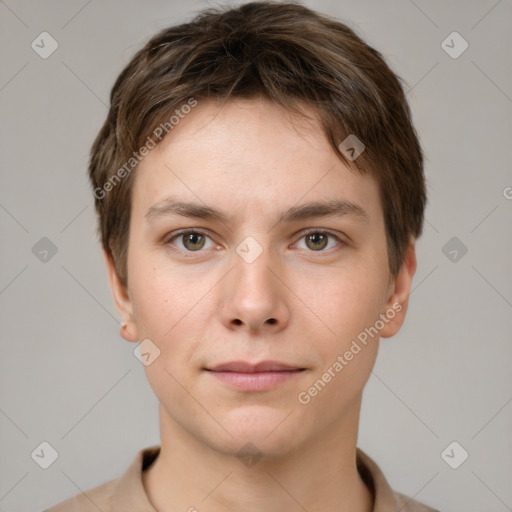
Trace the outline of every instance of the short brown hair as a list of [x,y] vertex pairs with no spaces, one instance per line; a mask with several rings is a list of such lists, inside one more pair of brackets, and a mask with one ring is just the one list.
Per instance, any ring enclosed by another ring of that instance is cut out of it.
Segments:
[[[234,8],[208,8],[190,22],[162,30],[137,52],[118,77],[111,91],[111,104],[107,118],[92,147],[89,169],[99,221],[99,231],[103,247],[113,258],[118,276],[125,285],[128,279],[126,265],[133,178],[132,168],[136,168],[139,148],[156,144],[157,127],[181,105],[196,101],[216,99],[225,102],[232,98],[264,97],[301,116],[301,104],[313,107],[324,132],[334,150],[348,166],[370,174],[378,182],[385,221],[390,273],[397,275],[410,239],[421,235],[426,198],[422,153],[400,78],[391,71],[380,53],[365,43],[347,26],[296,3],[249,2],[248,3]],[[355,160],[348,158],[339,146],[350,135],[355,135],[365,146],[364,152]]]

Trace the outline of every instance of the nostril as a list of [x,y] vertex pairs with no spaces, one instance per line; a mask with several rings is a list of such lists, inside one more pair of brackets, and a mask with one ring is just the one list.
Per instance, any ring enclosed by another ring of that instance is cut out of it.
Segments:
[[[277,321],[275,318],[270,318],[264,323],[267,323],[273,325],[278,322]],[[243,325],[243,321],[237,318],[232,321],[233,324],[238,325]]]

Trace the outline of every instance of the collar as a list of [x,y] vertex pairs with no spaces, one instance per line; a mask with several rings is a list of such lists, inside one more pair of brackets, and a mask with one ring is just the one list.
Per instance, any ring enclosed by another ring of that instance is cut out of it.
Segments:
[[[115,481],[112,496],[112,510],[119,510],[143,512],[157,512],[150,502],[143,485],[142,478],[142,472],[148,468],[155,460],[160,452],[161,446],[156,445],[139,451],[135,459],[123,475]],[[356,447],[356,461],[358,472],[372,494],[374,502],[373,512],[395,512],[399,510],[403,512],[437,512],[432,509],[393,491],[381,470],[375,462],[360,449]]]

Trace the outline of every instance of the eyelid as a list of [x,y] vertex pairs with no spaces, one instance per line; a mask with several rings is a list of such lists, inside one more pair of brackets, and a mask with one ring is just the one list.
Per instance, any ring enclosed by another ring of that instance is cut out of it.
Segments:
[[301,236],[305,236],[312,233],[328,234],[329,235],[340,240],[341,241],[339,234],[335,232],[328,229],[315,227],[311,227],[313,228],[307,228],[303,230],[296,234],[300,234]]
[[189,234],[190,233],[194,233],[201,234],[205,236],[211,237],[207,232],[200,228],[183,228],[185,229],[178,230],[167,234],[164,238],[165,241],[170,241],[176,238],[181,235]]

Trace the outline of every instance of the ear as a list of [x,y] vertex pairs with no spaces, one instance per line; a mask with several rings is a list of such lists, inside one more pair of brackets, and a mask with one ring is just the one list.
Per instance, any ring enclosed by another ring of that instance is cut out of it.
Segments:
[[415,240],[411,238],[404,257],[404,260],[397,275],[391,279],[388,291],[388,295],[385,308],[381,313],[388,319],[380,333],[380,337],[387,338],[396,334],[400,329],[405,319],[408,306],[408,301],[411,289],[412,280],[417,266],[415,250]]
[[133,309],[127,286],[122,283],[117,274],[112,256],[103,249],[109,281],[116,309],[121,318],[124,325],[121,326],[120,333],[125,340],[134,342],[138,340],[137,329],[133,317]]

